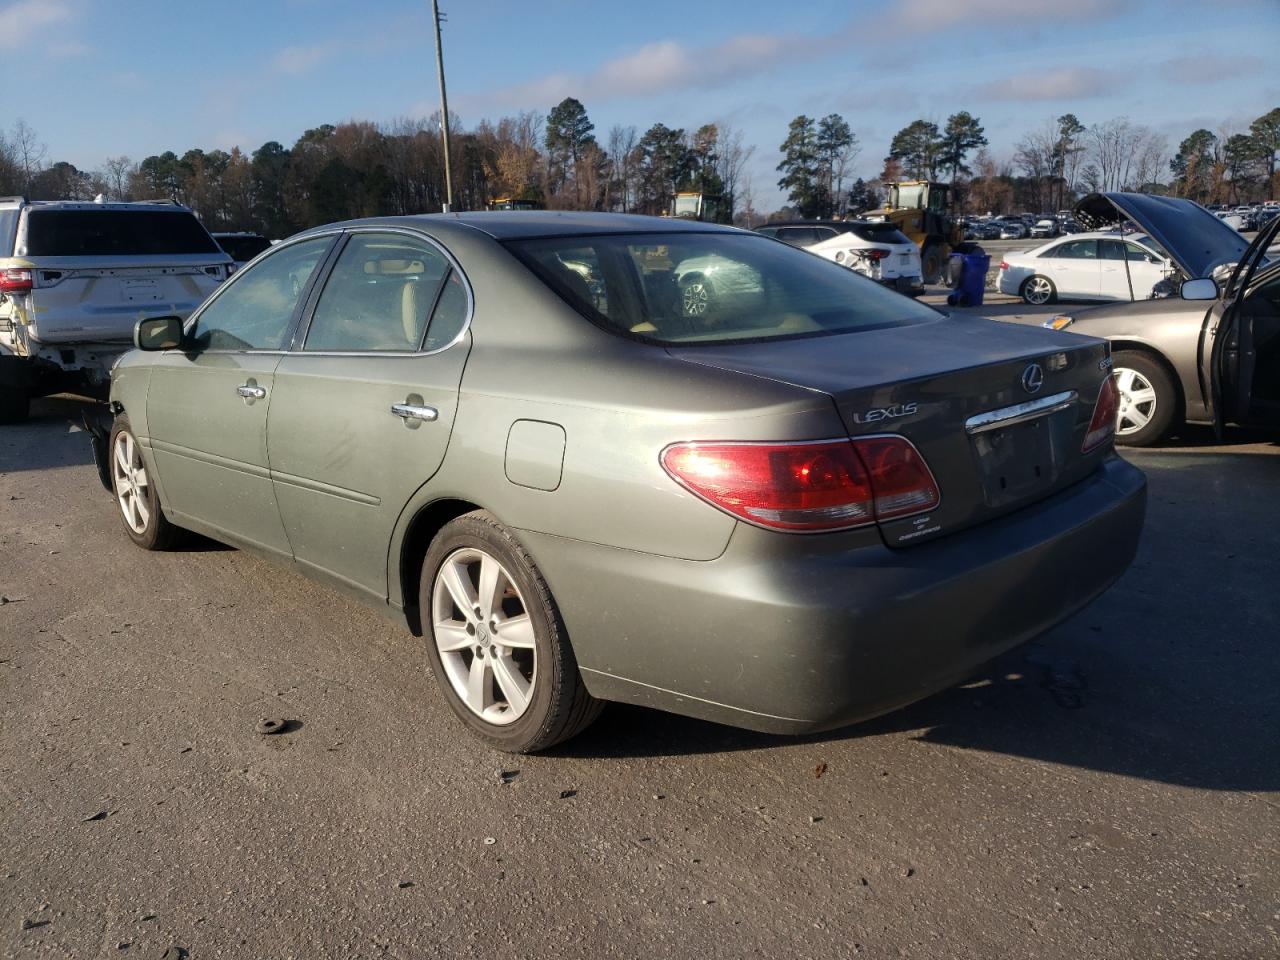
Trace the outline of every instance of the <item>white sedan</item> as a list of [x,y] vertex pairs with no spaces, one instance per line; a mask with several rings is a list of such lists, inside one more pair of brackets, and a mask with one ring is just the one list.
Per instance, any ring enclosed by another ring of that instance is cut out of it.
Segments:
[[1007,254],[999,265],[997,286],[1001,293],[1022,297],[1029,304],[1042,305],[1058,299],[1105,301],[1151,299],[1154,286],[1173,272],[1172,265],[1150,238],[1141,234],[1122,237],[1115,233],[1097,232],[1069,235],[1029,251]]
[[919,247],[897,229],[888,224],[867,224],[868,230],[851,230],[807,247],[807,251],[833,261],[894,289],[913,296],[923,293],[922,267]]

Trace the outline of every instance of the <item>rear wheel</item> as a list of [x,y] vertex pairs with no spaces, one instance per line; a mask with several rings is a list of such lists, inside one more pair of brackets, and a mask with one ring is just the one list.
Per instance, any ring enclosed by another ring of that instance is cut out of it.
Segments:
[[30,396],[26,389],[19,386],[2,385],[0,389],[0,424],[15,424],[25,421],[29,415]]
[[1027,304],[1039,306],[1051,303],[1056,297],[1056,288],[1050,279],[1041,275],[1034,275],[1023,282],[1021,289],[1021,296]]
[[1144,446],[1157,442],[1167,433],[1173,423],[1178,404],[1178,395],[1172,379],[1168,372],[1159,362],[1138,351],[1118,351],[1113,356],[1113,366],[1119,397],[1116,430],[1116,443],[1129,446]]
[[110,473],[113,493],[122,516],[126,533],[139,546],[148,550],[166,550],[181,540],[184,531],[170,523],[163,515],[158,495],[141,454],[141,450],[125,416],[115,419],[109,443]]
[[543,750],[574,736],[596,719],[604,704],[587,693],[555,601],[530,555],[500,524],[485,512],[473,512],[449,522],[434,539],[425,558],[419,592],[429,659],[449,706],[471,732],[494,747],[508,752],[527,753]]
[[927,284],[937,284],[942,278],[945,264],[944,249],[943,245],[935,241],[928,241],[922,249],[921,259],[923,282]]

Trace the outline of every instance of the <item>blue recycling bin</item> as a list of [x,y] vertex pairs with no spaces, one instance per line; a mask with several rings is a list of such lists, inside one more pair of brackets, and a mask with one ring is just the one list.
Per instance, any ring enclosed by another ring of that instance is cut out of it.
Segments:
[[953,292],[948,295],[947,301],[950,306],[981,306],[984,302],[986,278],[990,263],[990,256],[981,253],[952,254],[952,262],[959,260],[959,275]]

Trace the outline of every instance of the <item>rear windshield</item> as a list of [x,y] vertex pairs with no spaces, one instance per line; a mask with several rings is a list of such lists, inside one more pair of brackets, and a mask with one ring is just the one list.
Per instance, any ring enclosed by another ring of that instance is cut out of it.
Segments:
[[31,209],[27,216],[26,256],[113,256],[214,254],[222,252],[192,213],[186,211],[118,210],[45,210]]
[[904,244],[912,242],[896,226],[890,223],[868,223],[864,224],[847,224],[847,230],[864,240],[876,242],[896,244]]
[[593,321],[616,332],[662,343],[713,343],[813,336],[936,321],[938,313],[832,262],[759,236],[722,233],[678,233],[559,237],[509,242],[508,247],[557,293]]
[[252,259],[271,245],[267,239],[258,235],[246,236],[216,236],[215,239],[219,246],[237,263],[243,263]]

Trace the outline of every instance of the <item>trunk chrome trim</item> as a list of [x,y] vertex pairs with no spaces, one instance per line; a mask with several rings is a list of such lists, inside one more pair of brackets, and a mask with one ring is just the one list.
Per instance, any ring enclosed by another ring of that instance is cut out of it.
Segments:
[[1035,400],[1021,403],[975,415],[965,420],[965,430],[967,434],[972,435],[1003,428],[1034,419],[1065,409],[1075,404],[1078,398],[1077,390],[1069,390]]

